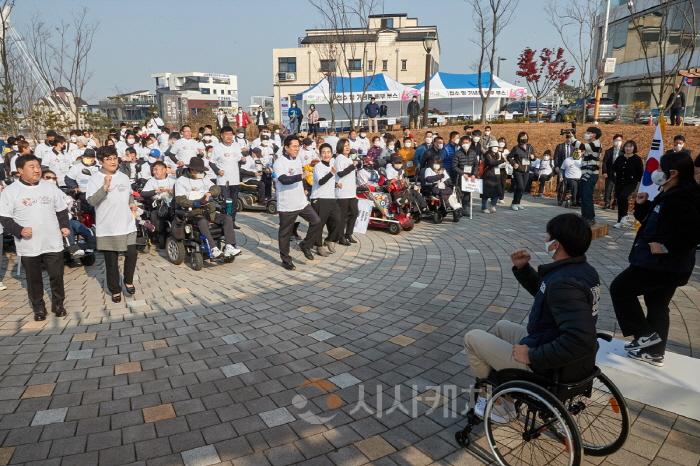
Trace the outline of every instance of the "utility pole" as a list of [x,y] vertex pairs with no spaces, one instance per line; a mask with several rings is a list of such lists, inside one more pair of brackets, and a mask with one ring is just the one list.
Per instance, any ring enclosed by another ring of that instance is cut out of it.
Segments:
[[608,35],[608,26],[610,14],[610,0],[606,0],[606,10],[605,19],[603,27],[603,35],[602,42],[601,59],[598,64],[595,94],[594,110],[593,119],[596,126],[598,123],[599,114],[600,108],[600,102],[602,95],[602,89],[605,83],[604,64],[607,57]]

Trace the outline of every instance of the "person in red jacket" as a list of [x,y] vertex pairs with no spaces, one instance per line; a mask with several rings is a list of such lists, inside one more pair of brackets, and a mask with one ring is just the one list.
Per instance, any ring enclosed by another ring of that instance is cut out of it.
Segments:
[[242,128],[246,130],[247,126],[252,122],[247,112],[244,111],[242,107],[239,107],[237,112],[234,117],[235,127]]

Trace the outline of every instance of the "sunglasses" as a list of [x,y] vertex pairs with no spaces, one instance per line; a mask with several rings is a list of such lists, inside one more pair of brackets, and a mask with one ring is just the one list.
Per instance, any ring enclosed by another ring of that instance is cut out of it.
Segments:
[[44,176],[43,179],[46,180],[57,180],[57,177],[53,176]]

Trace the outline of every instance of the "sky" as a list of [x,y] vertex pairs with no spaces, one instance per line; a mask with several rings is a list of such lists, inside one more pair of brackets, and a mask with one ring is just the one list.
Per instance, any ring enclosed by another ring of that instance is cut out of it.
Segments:
[[[90,60],[93,75],[83,98],[92,104],[109,95],[144,89],[156,89],[151,73],[197,71],[238,75],[240,103],[247,104],[253,95],[272,95],[272,48],[294,47],[306,28],[321,27],[321,19],[306,0],[260,0],[253,2],[238,0],[209,0],[198,2],[179,0],[19,0],[10,19],[20,33],[29,29],[31,22],[41,17],[48,25],[66,21],[84,6],[88,7],[90,17],[99,23]],[[406,13],[411,17],[417,17],[420,25],[437,25],[441,49],[440,70],[448,72],[473,72],[479,49],[469,40],[475,37],[469,6],[466,0],[384,0],[384,13]],[[499,35],[498,55],[507,59],[501,66],[501,78],[514,83],[517,57],[526,46],[536,49],[561,46],[556,30],[547,22],[544,10],[547,0],[520,0],[513,23]]]

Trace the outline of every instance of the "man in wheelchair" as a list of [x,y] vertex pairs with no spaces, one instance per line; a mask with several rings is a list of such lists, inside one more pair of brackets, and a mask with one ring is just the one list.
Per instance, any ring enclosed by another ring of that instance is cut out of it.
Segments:
[[[225,258],[233,257],[241,253],[241,250],[236,248],[236,242],[233,221],[231,216],[216,212],[216,205],[212,199],[220,195],[220,187],[215,185],[209,180],[204,178],[205,166],[202,158],[196,156],[191,158],[188,168],[182,176],[177,179],[174,189],[176,208],[187,211],[187,217],[195,220],[198,229],[206,237],[211,249],[211,257],[216,259],[223,253]],[[209,226],[210,221],[219,225],[223,228],[226,245],[223,252],[217,247],[211,234]]]
[[[599,276],[594,268],[587,263],[585,254],[591,243],[591,230],[583,218],[572,213],[555,216],[546,225],[545,252],[555,260],[551,263],[540,265],[537,271],[529,264],[531,255],[523,248],[512,253],[513,272],[517,280],[534,298],[527,326],[503,320],[497,322],[492,334],[480,329],[469,330],[464,338],[469,364],[476,379],[486,379],[491,372],[512,368],[529,371],[548,377],[558,374],[563,382],[585,379],[594,369],[597,349],[596,326],[600,288]],[[505,402],[491,410],[491,421],[499,423],[510,422],[514,408]],[[482,419],[487,401],[484,396],[478,396],[473,412]]]

